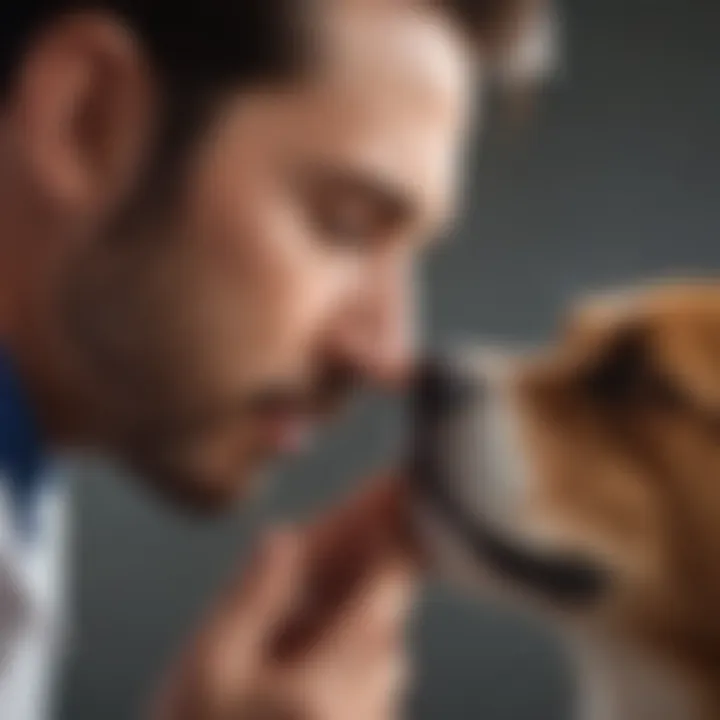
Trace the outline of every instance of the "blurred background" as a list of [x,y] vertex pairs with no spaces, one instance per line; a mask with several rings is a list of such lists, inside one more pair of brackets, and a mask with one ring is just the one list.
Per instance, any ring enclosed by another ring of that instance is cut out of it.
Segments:
[[[650,278],[715,273],[720,266],[720,46],[720,4],[708,0],[565,0],[565,72],[538,102],[532,123],[511,132],[496,112],[479,148],[469,206],[454,244],[434,253],[426,266],[426,312],[431,339],[438,342],[472,336],[534,343],[549,338],[563,306],[581,292]],[[62,720],[126,720],[135,716],[163,665],[247,546],[257,526],[279,516],[303,515],[343,494],[360,472],[375,467],[401,446],[399,411],[377,400],[358,409],[349,422],[332,433],[319,453],[280,472],[273,485],[245,514],[205,527],[174,516],[95,463],[82,467],[76,489],[75,617],[73,647],[63,686]],[[429,590],[411,633],[420,674],[408,716],[413,720],[570,720],[574,686],[570,667],[550,632],[505,609],[472,604],[439,587]]]

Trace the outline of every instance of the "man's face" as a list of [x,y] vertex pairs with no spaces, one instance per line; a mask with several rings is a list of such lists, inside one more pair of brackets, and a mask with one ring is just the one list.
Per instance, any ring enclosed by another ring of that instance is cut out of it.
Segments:
[[326,15],[322,62],[311,78],[294,87],[240,94],[226,102],[193,151],[186,176],[169,209],[134,225],[133,237],[95,240],[77,254],[64,278],[60,321],[104,395],[107,413],[116,413],[115,451],[127,458],[165,492],[196,507],[214,508],[227,504],[263,464],[277,454],[297,449],[323,410],[358,383],[398,381],[411,360],[413,337],[413,265],[420,248],[445,230],[453,208],[468,118],[472,63],[461,40],[435,17],[404,9],[357,10],[339,7]]

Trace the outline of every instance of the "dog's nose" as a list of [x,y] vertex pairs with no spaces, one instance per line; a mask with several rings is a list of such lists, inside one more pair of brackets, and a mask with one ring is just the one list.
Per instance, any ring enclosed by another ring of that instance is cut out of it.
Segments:
[[426,359],[419,367],[416,373],[413,393],[416,414],[423,419],[434,421],[450,415],[462,409],[471,399],[476,398],[480,390],[479,381],[470,377],[447,358],[434,357]]

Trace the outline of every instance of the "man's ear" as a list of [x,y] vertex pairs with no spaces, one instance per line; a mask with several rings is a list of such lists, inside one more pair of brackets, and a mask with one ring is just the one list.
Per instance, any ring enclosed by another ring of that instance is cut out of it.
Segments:
[[136,38],[126,26],[111,16],[101,13],[69,15],[52,24],[30,44],[23,63],[10,90],[9,102],[10,118],[15,121],[17,144],[29,171],[31,180],[60,211],[97,214],[121,197],[138,172],[152,135],[155,107],[152,78]]

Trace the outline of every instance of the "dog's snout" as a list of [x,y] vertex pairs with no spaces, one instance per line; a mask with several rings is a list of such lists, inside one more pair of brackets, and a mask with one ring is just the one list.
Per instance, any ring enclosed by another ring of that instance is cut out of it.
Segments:
[[419,368],[416,376],[414,393],[416,410],[420,416],[427,419],[434,420],[447,416],[461,409],[472,398],[476,398],[478,393],[481,389],[479,385],[480,381],[470,378],[449,360],[441,358],[433,358],[425,361]]

